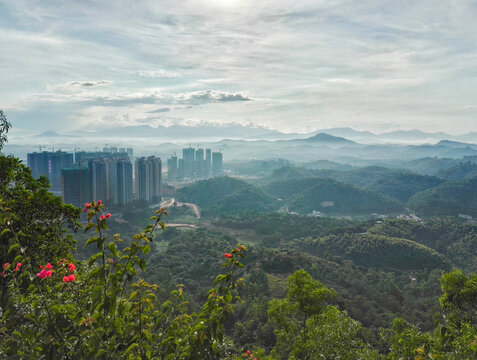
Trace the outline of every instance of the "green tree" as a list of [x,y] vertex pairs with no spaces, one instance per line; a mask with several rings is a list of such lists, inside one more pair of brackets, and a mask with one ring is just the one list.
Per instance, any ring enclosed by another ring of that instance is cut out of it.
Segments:
[[422,332],[417,326],[410,324],[402,319],[394,319],[392,329],[382,331],[383,338],[388,344],[391,351],[386,357],[391,360],[407,359],[412,360],[435,359],[457,360],[466,359],[477,359],[477,327],[475,323],[475,315],[477,307],[476,296],[477,274],[471,274],[467,277],[460,271],[456,271],[442,275],[441,282],[443,293],[440,299],[441,306],[448,312],[443,316],[437,316],[435,329],[431,333]]
[[67,227],[73,230],[77,230],[80,210],[70,205],[64,204],[61,198],[53,195],[48,191],[49,185],[47,178],[34,179],[29,168],[24,165],[16,157],[0,155],[0,202],[4,210],[8,212],[8,223],[0,223],[0,259],[2,263],[14,261],[13,253],[8,253],[8,249],[13,243],[12,232],[17,234],[21,239],[23,256],[30,257],[33,264],[37,265],[43,262],[69,256],[75,242],[71,235],[66,233]]
[[0,110],[0,153],[7,140],[7,134],[8,132],[11,127],[11,123],[8,122],[3,110]]
[[443,309],[451,313],[452,315],[460,320],[472,322],[477,322],[477,274],[471,274],[467,277],[462,271],[457,270],[443,275],[441,279],[441,286],[443,293],[439,300]]
[[268,314],[270,319],[275,326],[275,331],[277,338],[277,343],[271,353],[271,359],[298,359],[302,360],[311,359],[356,359],[363,358],[370,359],[376,356],[358,337],[358,333],[361,327],[359,323],[349,318],[345,312],[339,311],[336,307],[327,305],[330,300],[335,296],[335,292],[331,289],[326,288],[320,281],[313,279],[305,270],[299,270],[290,276],[288,280],[288,292],[286,298],[282,300],[270,300]]

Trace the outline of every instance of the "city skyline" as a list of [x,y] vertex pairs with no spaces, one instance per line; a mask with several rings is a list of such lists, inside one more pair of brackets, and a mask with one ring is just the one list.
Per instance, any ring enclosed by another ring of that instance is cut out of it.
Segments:
[[13,125],[12,134],[35,135],[44,130],[67,131],[83,130],[106,131],[110,128],[131,125],[167,126],[233,123],[248,124],[282,131],[303,133],[330,127],[347,127],[378,132],[399,129],[420,129],[426,131],[444,131],[455,135],[476,130],[477,90],[474,85],[477,65],[477,5],[469,0],[456,3],[371,1],[359,3],[348,1],[266,1],[258,3],[247,0],[198,0],[176,3],[165,1],[132,3],[119,1],[112,4],[94,1],[75,3],[54,1],[34,3],[8,0],[0,3],[0,75],[4,84],[0,89],[1,105]]

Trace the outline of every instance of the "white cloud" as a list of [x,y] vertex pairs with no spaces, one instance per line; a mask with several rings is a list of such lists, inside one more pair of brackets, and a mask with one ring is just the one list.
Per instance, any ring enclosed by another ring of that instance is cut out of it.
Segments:
[[[76,114],[103,117],[105,111],[122,114],[127,112],[133,120],[161,106],[175,105],[180,116],[190,119],[217,121],[248,121],[283,130],[339,126],[367,127],[371,130],[393,121],[398,127],[453,131],[458,126],[477,131],[477,125],[471,109],[477,106],[476,72],[477,62],[477,7],[473,1],[443,2],[424,0],[416,2],[331,0],[316,1],[266,0],[259,2],[249,0],[222,2],[217,0],[147,1],[132,3],[127,1],[107,2],[92,1],[67,3],[57,0],[38,2],[6,0],[0,6],[0,76],[4,84],[0,89],[4,106],[18,114],[23,110],[44,109],[52,103],[71,114],[58,113],[58,119],[68,119],[73,127],[85,118]],[[26,118],[18,115],[17,123],[32,124]],[[119,121],[121,114],[109,121]]]
[[143,70],[138,72],[138,75],[143,77],[158,78],[174,78],[181,77],[181,74],[176,72],[166,71],[164,70],[146,71]]

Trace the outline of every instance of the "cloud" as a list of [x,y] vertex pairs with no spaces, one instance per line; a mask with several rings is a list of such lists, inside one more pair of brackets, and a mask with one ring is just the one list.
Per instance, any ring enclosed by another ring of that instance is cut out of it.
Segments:
[[[4,108],[42,110],[52,108],[45,118],[64,108],[73,126],[79,126],[90,118],[128,111],[134,119],[159,109],[174,108],[174,115],[209,121],[248,121],[286,131],[341,126],[370,129],[392,122],[398,127],[436,127],[445,132],[460,128],[477,130],[477,123],[471,110],[477,106],[477,73],[477,29],[475,1],[443,2],[424,0],[416,2],[331,0],[301,0],[226,1],[227,6],[218,6],[218,0],[148,1],[131,3],[125,0],[110,2],[95,1],[67,3],[60,0],[33,2],[26,0],[6,0],[0,3],[0,48],[9,50],[0,52],[0,76],[2,83],[0,94]],[[41,122],[34,122],[25,116],[18,123],[42,127]],[[67,117],[63,113],[56,117],[61,120]],[[359,112],[362,116],[349,118]]]
[[151,110],[153,111],[148,111],[148,113],[160,113],[169,112],[170,110],[170,108],[159,108],[161,109]]
[[113,82],[105,80],[101,80],[99,81],[79,81],[69,82],[68,85],[71,86],[76,86],[89,87],[105,85],[109,85]]
[[170,71],[161,70],[157,70],[155,71],[141,71],[137,72],[138,75],[142,77],[157,78],[177,78],[183,76],[179,73]]
[[183,104],[195,104],[215,102],[230,102],[253,101],[250,98],[240,93],[234,92],[226,92],[209,90],[207,91],[200,91],[188,94],[180,94],[177,98],[178,103]]

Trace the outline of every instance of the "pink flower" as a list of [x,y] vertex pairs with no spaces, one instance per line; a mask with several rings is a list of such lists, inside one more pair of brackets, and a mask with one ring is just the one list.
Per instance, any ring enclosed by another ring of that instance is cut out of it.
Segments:
[[75,276],[76,275],[72,274],[68,276],[70,282],[72,282],[76,280],[75,277]]
[[232,255],[228,253],[224,253],[225,258],[231,258],[232,256]]
[[69,271],[71,272],[75,271],[75,265],[73,263],[69,263],[68,266]]
[[48,262],[45,268],[48,270],[50,270],[54,267],[49,263]]
[[0,274],[1,277],[5,277],[5,273],[3,270]]
[[47,271],[46,272],[46,277],[51,277],[53,273],[52,272],[51,270]]
[[7,262],[3,264],[3,269],[6,270],[7,270],[8,266],[9,268],[10,263]]
[[51,271],[47,271],[44,269],[42,269],[39,273],[35,274],[40,278],[43,279],[47,277],[51,276],[51,274],[49,275],[48,273],[52,273]]

